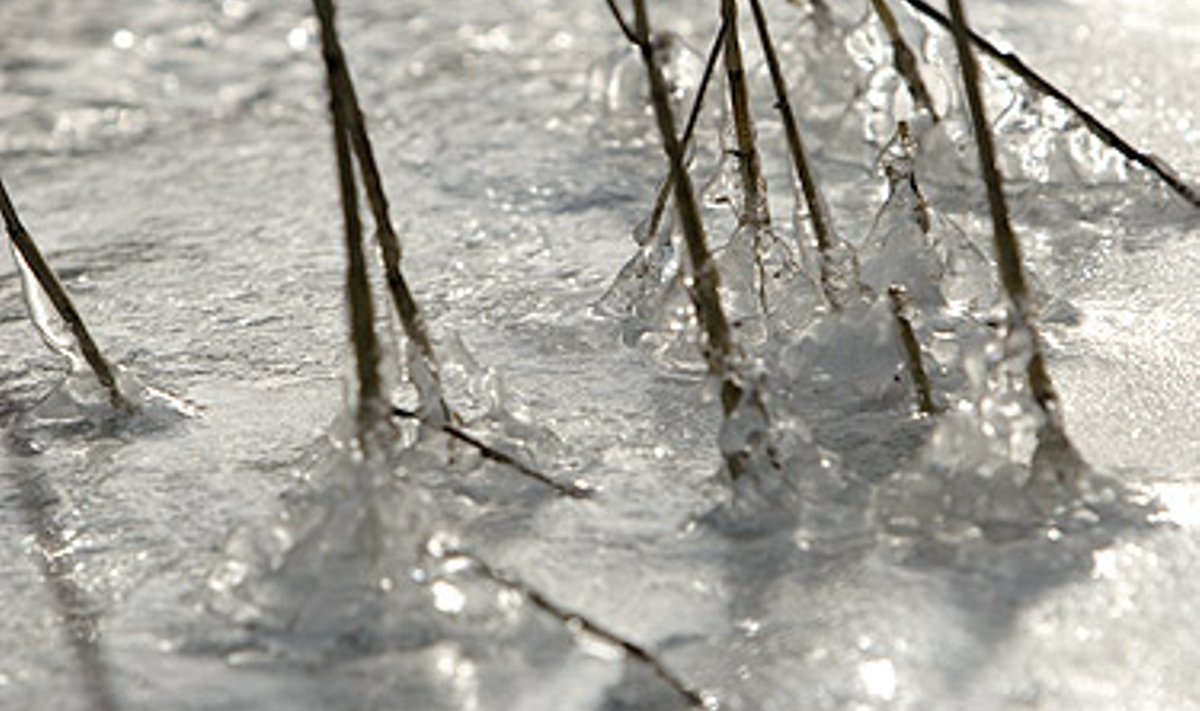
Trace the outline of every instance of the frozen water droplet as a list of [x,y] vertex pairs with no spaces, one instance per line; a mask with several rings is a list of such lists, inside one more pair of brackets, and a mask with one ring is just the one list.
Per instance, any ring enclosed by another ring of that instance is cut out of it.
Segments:
[[85,362],[78,342],[68,326],[59,315],[45,291],[23,256],[13,243],[9,241],[11,253],[20,275],[23,292],[30,320],[47,346],[55,353],[64,357],[70,362],[72,371],[84,370]]

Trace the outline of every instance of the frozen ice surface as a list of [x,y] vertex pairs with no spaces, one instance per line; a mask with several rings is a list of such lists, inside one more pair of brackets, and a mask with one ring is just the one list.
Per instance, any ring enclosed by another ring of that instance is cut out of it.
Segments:
[[[564,499],[432,433],[405,426],[393,461],[371,472],[370,506],[353,484],[362,465],[334,447],[347,365],[338,215],[315,25],[305,3],[52,1],[0,3],[0,161],[7,186],[105,352],[131,376],[182,395],[197,414],[140,427],[91,427],[88,383],[69,377],[28,320],[17,266],[0,261],[0,560],[0,709],[415,709],[448,710],[671,709],[685,706],[670,684],[618,648],[557,620],[523,594],[430,547],[451,540],[560,605],[651,651],[673,674],[728,709],[1197,709],[1200,491],[1197,341],[1200,219],[1145,176],[1115,160],[1058,108],[986,63],[1016,224],[1041,296],[1045,338],[1071,438],[1097,473],[1072,491],[1029,479],[1036,426],[1021,388],[1002,388],[1005,352],[995,337],[986,212],[956,92],[949,38],[893,3],[947,119],[935,126],[914,118],[917,180],[930,205],[931,231],[912,231],[910,194],[892,201],[879,158],[907,107],[879,29],[859,3],[834,3],[834,17],[814,22],[792,3],[767,3],[839,234],[857,248],[870,286],[940,272],[940,294],[910,288],[929,373],[952,412],[919,419],[887,303],[864,301],[837,315],[814,313],[813,292],[767,291],[780,310],[758,323],[754,235],[735,235],[719,140],[726,127],[714,84],[692,161],[751,359],[761,357],[766,427],[751,408],[724,425],[699,366],[670,218],[641,278],[600,302],[637,247],[630,242],[665,173],[636,61],[599,2],[342,2],[341,27],[406,247],[406,271],[443,351],[448,385],[469,429],[567,482],[579,478],[601,489],[591,500]],[[978,29],[1015,50],[1123,133],[1191,176],[1198,172],[1197,2],[1035,0],[968,4]],[[748,67],[780,250],[764,262],[798,283],[812,278],[802,214],[789,215],[792,182],[762,60],[751,48]],[[715,2],[651,3],[655,23],[672,34],[672,72],[681,106],[688,104],[717,18]],[[721,479],[721,447],[758,456],[761,481]]]

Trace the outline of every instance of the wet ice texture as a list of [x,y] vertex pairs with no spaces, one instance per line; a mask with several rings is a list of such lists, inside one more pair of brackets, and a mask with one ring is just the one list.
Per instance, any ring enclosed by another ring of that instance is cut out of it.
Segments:
[[[1051,370],[1061,386],[1069,432],[1097,472],[1073,488],[1037,475],[1039,418],[1020,380],[1027,349],[1006,335],[990,262],[990,243],[948,37],[895,6],[945,118],[936,125],[913,114],[865,3],[835,6],[832,31],[789,2],[768,8],[839,234],[857,253],[862,283],[839,314],[822,306],[804,210],[791,214],[792,185],[764,68],[753,52],[748,62],[774,217],[770,233],[738,229],[717,83],[692,158],[745,359],[742,378],[752,396],[723,424],[704,386],[684,280],[688,267],[669,215],[653,240],[641,226],[665,168],[644,104],[641,70],[599,3],[345,3],[342,27],[406,243],[406,270],[439,335],[448,387],[470,430],[555,473],[599,484],[602,495],[585,502],[561,499],[435,434],[397,423],[396,450],[365,464],[337,446],[344,342],[335,202],[313,24],[300,7],[246,2],[181,4],[5,3],[0,16],[14,37],[0,52],[5,176],[102,345],[132,372],[195,400],[202,417],[144,430],[84,426],[96,388],[63,372],[27,322],[17,270],[0,271],[0,424],[37,446],[8,448],[0,465],[0,560],[7,613],[0,625],[0,707],[99,709],[106,681],[120,708],[289,708],[576,709],[674,708],[679,697],[641,664],[552,617],[449,550],[456,544],[653,652],[674,672],[730,709],[1191,708],[1195,703],[1196,441],[1193,217],[1099,146],[1060,109],[984,63],[1017,225],[1038,283]],[[1193,170],[1197,98],[1187,64],[1195,14],[1175,5],[1045,2],[971,8],[982,32],[1003,39],[1139,142]],[[688,104],[717,13],[711,2],[651,9],[674,38],[671,65],[680,108]],[[909,288],[912,320],[943,414],[916,418],[913,385],[885,290],[897,281]],[[909,118],[917,147],[910,160],[893,145],[896,118]],[[749,458],[750,476],[729,482],[721,457]]]

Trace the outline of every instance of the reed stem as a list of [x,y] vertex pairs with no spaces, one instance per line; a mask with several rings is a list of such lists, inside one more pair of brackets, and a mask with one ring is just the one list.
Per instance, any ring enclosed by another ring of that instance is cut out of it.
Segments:
[[570,629],[590,635],[618,648],[628,657],[644,665],[688,703],[693,708],[706,709],[711,707],[703,695],[666,666],[664,662],[643,646],[629,640],[600,623],[555,601],[529,584],[493,566],[475,554],[461,549],[442,551],[441,557],[447,559],[460,559],[468,563],[479,575],[495,584],[518,593],[532,605],[562,623]]
[[590,498],[595,490],[579,483],[564,484],[514,457],[484,442],[470,433],[448,421],[432,422],[415,411],[393,406],[391,414],[402,419],[414,420],[424,426],[434,428],[459,441],[477,450],[482,457],[512,468],[521,474],[553,489],[559,493],[574,498]]
[[930,93],[920,73],[916,56],[905,39],[894,14],[885,0],[871,0],[875,12],[888,35],[892,49],[894,70],[905,80],[911,96],[917,106],[926,110],[935,122],[939,119],[934,107]]
[[630,44],[639,45],[640,42],[638,37],[628,23],[614,0],[606,0],[606,3],[614,19],[622,33],[629,40]]
[[[1090,132],[1129,161],[1149,171],[1165,183],[1168,188],[1195,207],[1200,207],[1200,191],[1182,179],[1170,165],[1156,156],[1139,150],[1051,82],[1024,62],[1017,54],[1003,50],[969,28],[965,28],[966,36],[970,42],[1025,81],[1036,90],[1060,102],[1079,118]],[[945,29],[954,32],[954,21],[923,0],[904,0],[910,7],[941,25]]]
[[322,52],[326,69],[330,111],[333,125],[333,139],[337,166],[347,254],[346,291],[349,309],[351,338],[355,356],[357,378],[359,387],[356,418],[358,440],[365,455],[370,446],[368,434],[374,431],[382,416],[381,382],[379,372],[380,351],[374,328],[374,310],[362,241],[362,230],[349,136],[350,106],[345,83],[338,79],[344,68],[344,59],[338,49],[334,19],[335,11],[331,0],[314,0],[314,6],[321,26]]
[[121,392],[112,367],[102,354],[58,277],[43,256],[22,222],[2,180],[0,180],[0,208],[9,236],[20,255],[51,302],[57,313],[70,330],[78,344],[83,357],[103,388],[108,392],[111,404],[117,409],[127,409],[133,407]]
[[[702,110],[708,87],[714,74],[716,62],[722,52],[727,25],[723,22],[719,28],[708,53],[705,69],[695,95],[684,131],[680,140],[685,154],[690,144]],[[658,232],[669,198],[674,186],[672,173],[668,172],[666,179],[661,183],[642,243],[649,242]]]
[[737,0],[721,0],[722,25],[726,28],[723,56],[726,71],[737,145],[737,149],[734,153],[738,160],[744,201],[738,221],[757,227],[762,227],[771,223],[762,174],[761,158],[756,143],[756,134],[750,109],[750,99],[739,36]]
[[[334,80],[346,106],[345,118],[351,145],[358,163],[362,181],[375,224],[375,236],[381,254],[387,286],[406,336],[418,347],[420,365],[425,369],[434,388],[440,419],[449,420],[452,414],[442,393],[439,364],[420,309],[400,268],[402,256],[401,244],[391,219],[389,204],[370,138],[349,67],[335,29],[330,35],[330,51],[336,58]],[[318,9],[318,17],[332,16],[331,0],[314,0],[316,6],[326,6]]]
[[820,189],[808,158],[788,94],[787,85],[762,6],[759,0],[750,0],[752,12],[776,96],[776,107],[780,113],[793,163],[808,209],[809,218],[820,256],[820,279],[824,295],[833,309],[840,308],[841,300],[837,293],[832,272],[833,251],[837,242]]
[[1047,370],[1038,332],[1032,318],[1033,304],[1024,273],[1019,243],[1012,228],[1003,189],[1002,176],[996,164],[994,142],[980,88],[978,65],[970,45],[970,33],[961,0],[950,0],[952,27],[966,93],[992,220],[994,242],[1002,285],[1010,300],[1012,327],[1015,333],[1028,339],[1030,352],[1027,374],[1030,391],[1051,426],[1061,429],[1061,418],[1058,407],[1058,398]]
[[894,284],[887,289],[893,315],[895,319],[905,354],[910,375],[913,380],[918,402],[919,412],[925,415],[935,414],[937,410],[932,394],[932,385],[924,365],[920,343],[915,334],[909,315],[911,304],[906,288],[902,285]]
[[721,400],[724,414],[731,415],[741,399],[742,389],[738,383],[733,365],[734,349],[729,327],[719,296],[719,274],[708,247],[707,238],[694,188],[686,169],[683,148],[676,133],[668,89],[659,67],[650,38],[650,28],[644,0],[634,0],[635,34],[647,70],[656,119],[670,165],[676,206],[692,266],[692,284],[688,291],[699,321],[706,337],[703,350],[710,372],[721,380]]

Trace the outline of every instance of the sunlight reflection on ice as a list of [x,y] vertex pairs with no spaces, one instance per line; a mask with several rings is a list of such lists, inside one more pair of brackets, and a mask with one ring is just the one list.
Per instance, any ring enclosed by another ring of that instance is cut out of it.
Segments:
[[895,697],[897,682],[894,664],[888,659],[882,658],[868,661],[860,664],[858,668],[859,675],[869,695],[889,702]]

